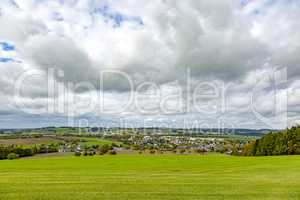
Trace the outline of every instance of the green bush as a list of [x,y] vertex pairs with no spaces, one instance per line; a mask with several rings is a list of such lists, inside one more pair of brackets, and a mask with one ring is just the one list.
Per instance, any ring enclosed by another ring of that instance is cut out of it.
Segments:
[[81,152],[75,152],[75,156],[79,157],[80,155],[81,157]]
[[157,152],[154,150],[150,150],[150,154],[155,154]]
[[195,152],[196,153],[202,154],[208,152],[204,149],[196,149]]
[[186,152],[186,150],[185,149],[181,149],[180,152],[180,154],[182,154]]
[[14,153],[10,153],[7,155],[7,159],[12,160],[19,158],[19,155]]
[[110,150],[112,150],[112,147],[106,144],[105,144],[101,146],[100,146],[99,150],[99,154],[101,155],[105,154]]
[[110,150],[109,153],[111,155],[116,155],[118,153],[116,151],[112,150]]

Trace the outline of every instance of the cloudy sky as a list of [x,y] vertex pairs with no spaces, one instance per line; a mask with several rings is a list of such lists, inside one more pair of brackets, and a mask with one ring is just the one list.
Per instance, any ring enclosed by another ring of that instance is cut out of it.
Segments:
[[292,0],[151,0],[0,0],[0,128],[55,126],[69,125],[74,126],[150,126],[195,127],[275,128],[282,128],[296,124],[300,116],[300,1]]

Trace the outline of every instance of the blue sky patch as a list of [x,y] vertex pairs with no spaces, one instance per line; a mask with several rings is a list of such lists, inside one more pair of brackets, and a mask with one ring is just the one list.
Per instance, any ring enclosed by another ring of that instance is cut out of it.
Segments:
[[14,59],[10,58],[0,57],[0,63],[14,62]]
[[3,51],[15,51],[15,46],[6,42],[0,42],[0,47],[1,47]]
[[97,9],[95,9],[93,13],[97,13],[102,15],[105,19],[106,22],[113,22],[113,26],[115,27],[119,27],[121,26],[123,22],[127,21],[136,23],[138,25],[144,25],[142,18],[138,16],[133,16],[125,15],[117,11],[112,10],[108,5],[105,5]]

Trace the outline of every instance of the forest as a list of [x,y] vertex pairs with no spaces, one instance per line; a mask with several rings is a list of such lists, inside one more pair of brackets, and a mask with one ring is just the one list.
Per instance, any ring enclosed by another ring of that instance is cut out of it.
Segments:
[[286,130],[274,133],[272,132],[266,135],[259,139],[252,141],[248,142],[243,148],[241,155],[246,156],[262,156],[285,155],[300,155],[300,126],[296,126]]

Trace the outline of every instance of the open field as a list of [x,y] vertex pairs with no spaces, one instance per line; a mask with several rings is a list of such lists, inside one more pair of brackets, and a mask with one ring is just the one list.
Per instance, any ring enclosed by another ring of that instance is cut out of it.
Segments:
[[56,139],[54,138],[42,137],[40,138],[25,138],[7,139],[0,139],[0,145],[13,145],[11,144],[18,145],[28,145],[43,144],[47,144],[63,142],[63,140]]
[[111,145],[113,143],[117,144],[115,145],[120,145],[121,143],[122,142],[118,142],[107,140],[101,139],[89,137],[76,137],[82,140],[84,140],[84,142],[80,142],[79,144],[88,146],[97,145],[105,145],[103,144]]
[[0,200],[33,200],[38,199],[61,200],[70,199],[74,200],[115,199],[156,199],[179,199],[231,199],[300,199],[300,156],[274,157],[237,157],[218,155],[210,155],[206,156],[194,155],[119,155],[115,156],[76,157],[70,156],[65,157],[24,159],[10,161],[8,160],[0,161]]
[[66,140],[78,140],[80,141],[79,144],[88,146],[97,145],[103,145],[105,144],[110,145],[113,143],[114,143],[120,146],[121,142],[118,142],[107,140],[97,138],[89,137],[76,137],[72,136],[58,137],[46,137],[42,136],[44,137],[34,138],[35,137],[29,138],[21,138],[7,139],[5,138],[1,139],[0,137],[0,145],[29,145],[42,144],[61,143],[65,141]]

